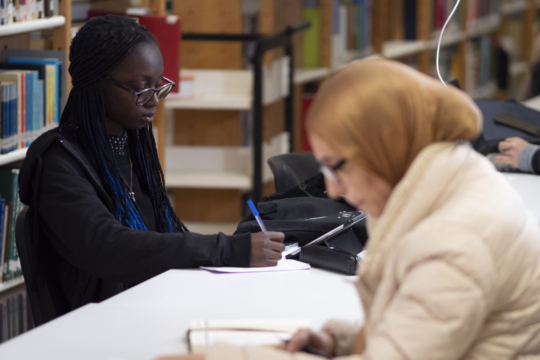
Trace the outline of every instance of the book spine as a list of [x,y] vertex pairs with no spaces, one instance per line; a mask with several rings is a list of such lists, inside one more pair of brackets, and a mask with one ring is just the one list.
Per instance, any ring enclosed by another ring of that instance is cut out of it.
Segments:
[[44,127],[44,122],[46,111],[46,105],[44,89],[44,80],[39,80],[38,83],[38,96],[39,118],[39,122],[37,127],[38,133],[37,132],[36,136],[42,135]]
[[0,154],[5,154],[5,133],[6,135],[5,126],[8,118],[6,115],[8,108],[8,102],[5,100],[8,94],[7,89],[7,84],[0,84],[1,91],[1,95],[0,97],[1,101],[0,124]]
[[26,82],[25,80],[26,90],[26,116],[25,127],[22,136],[23,138],[22,147],[28,147],[30,138],[29,137],[31,133],[33,117],[33,87],[32,89],[33,82],[33,78],[32,73],[26,73],[25,76]]
[[18,124],[17,135],[20,149],[25,146],[24,138],[24,134],[26,130],[27,116],[28,116],[27,111],[27,91],[26,74],[21,73],[20,78],[21,96],[20,101],[21,99],[21,106],[19,110],[21,114],[20,123]]
[[307,68],[314,68],[319,66],[320,62],[320,9],[318,6],[318,2],[305,2],[305,6],[303,11],[304,19],[311,23],[311,27],[303,33],[303,66]]
[[34,72],[33,83],[33,96],[34,94],[33,101],[34,104],[33,109],[33,119],[32,132],[31,143],[37,138],[39,129],[40,120],[39,89],[39,85],[38,72]]
[[13,0],[9,0],[8,3],[8,24],[12,24],[14,21],[14,11]]
[[17,134],[18,130],[18,125],[20,122],[21,117],[20,96],[20,89],[18,84],[14,82],[12,90],[13,94],[12,95],[12,99],[13,103],[11,117],[12,117],[10,133],[11,142],[10,151],[12,151],[16,149],[18,145],[18,138]]

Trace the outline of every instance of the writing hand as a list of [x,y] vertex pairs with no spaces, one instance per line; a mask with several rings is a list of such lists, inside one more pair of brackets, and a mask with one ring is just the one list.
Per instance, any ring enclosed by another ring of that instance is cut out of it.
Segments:
[[288,342],[288,343],[283,346],[282,349],[292,353],[300,351],[304,348],[309,346],[329,355],[334,355],[335,347],[335,341],[333,337],[329,334],[325,332],[313,331],[309,329],[301,329],[294,334]]
[[281,258],[281,254],[285,247],[283,243],[285,236],[282,232],[260,232],[251,234],[251,255],[250,264],[252,267],[271,266],[275,266]]

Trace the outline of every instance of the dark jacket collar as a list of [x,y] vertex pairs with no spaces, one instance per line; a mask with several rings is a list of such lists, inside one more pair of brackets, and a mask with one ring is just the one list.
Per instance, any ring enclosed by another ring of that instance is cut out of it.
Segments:
[[47,150],[52,146],[58,144],[64,149],[68,155],[73,157],[82,168],[93,185],[103,198],[108,208],[114,213],[113,202],[104,187],[96,172],[89,162],[77,143],[73,139],[61,126],[45,133],[36,139],[29,148],[25,159],[21,167],[19,175],[19,196],[24,204],[30,206],[36,206],[39,195],[39,187],[41,180],[41,174],[43,157]]

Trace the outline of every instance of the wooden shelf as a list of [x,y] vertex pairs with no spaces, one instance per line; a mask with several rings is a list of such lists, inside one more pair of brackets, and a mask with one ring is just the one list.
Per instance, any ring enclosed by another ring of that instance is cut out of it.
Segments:
[[22,148],[24,149],[19,149],[6,154],[0,155],[0,166],[4,165],[23,160],[25,158],[28,148]]
[[[467,38],[467,34],[466,33],[461,31],[456,31],[458,32],[445,32],[442,39],[441,43],[441,47],[451,46],[457,44],[462,41],[463,41]],[[438,43],[440,34],[438,34],[435,39],[432,40],[428,42],[428,48],[432,50],[436,50]]]
[[528,4],[526,0],[520,0],[522,1],[518,1],[503,3],[501,6],[501,13],[505,16],[507,16],[515,14],[523,11],[527,9],[528,8]]
[[251,178],[249,175],[235,172],[222,172],[200,171],[184,171],[166,170],[166,184],[167,188],[187,188],[210,189],[231,189],[245,191],[251,190],[252,186]]
[[34,20],[0,26],[0,37],[19,34],[35,31],[58,27],[63,26],[66,22],[65,16],[56,16],[50,18],[44,19]]
[[469,23],[468,32],[469,37],[476,37],[488,34],[494,32],[498,30],[501,24],[501,14],[493,14],[486,17],[478,19],[474,23],[470,24]]
[[[368,49],[357,51],[359,50],[348,50],[347,54],[345,55],[349,62],[356,60],[365,58],[369,56],[373,55],[373,47],[366,48]],[[340,69],[336,69],[334,70],[338,70]]]
[[[242,111],[251,110],[253,103],[251,92],[251,88],[243,90],[247,95],[239,95],[199,94],[189,97],[183,97],[176,95],[172,95],[168,96],[164,106],[168,109],[217,110],[235,110]],[[301,68],[295,70],[294,83],[299,84],[307,83],[325,78],[330,74],[329,68]],[[238,80],[243,81],[245,74],[239,74]],[[265,101],[266,106],[271,103],[273,99]],[[250,71],[245,71],[251,73]],[[246,84],[250,86],[251,84]]]
[[165,100],[165,109],[187,109],[210,110],[236,110],[241,111],[250,110],[252,107],[252,96],[204,96],[202,95],[190,97],[183,97],[171,95]]
[[24,284],[24,278],[21,276],[14,279],[4,282],[0,283],[0,295],[1,293],[19,286],[23,284]]
[[330,69],[326,68],[302,68],[298,69],[295,69],[294,80],[294,84],[302,84],[311,82],[323,79],[330,74]]
[[[175,95],[168,96],[165,102],[165,109],[215,110],[236,110],[240,111],[253,109],[253,70],[181,69],[181,76],[187,78],[192,77],[192,92],[183,96]],[[272,66],[263,68],[263,105],[269,105],[286,96],[282,82],[283,76],[283,64],[287,62],[283,57],[274,61]],[[328,69],[303,69],[300,76],[301,81],[325,77],[328,73]]]
[[426,48],[426,43],[423,41],[403,41],[388,41],[383,44],[383,57],[390,59],[395,59],[410,55],[418,54]]

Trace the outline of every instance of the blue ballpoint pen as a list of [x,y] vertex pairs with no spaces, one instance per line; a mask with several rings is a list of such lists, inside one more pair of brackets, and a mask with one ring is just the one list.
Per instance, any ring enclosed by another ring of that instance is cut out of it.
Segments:
[[267,231],[260,217],[259,213],[257,209],[253,203],[252,200],[248,200],[247,202],[253,215],[256,219],[262,231],[265,232]]

